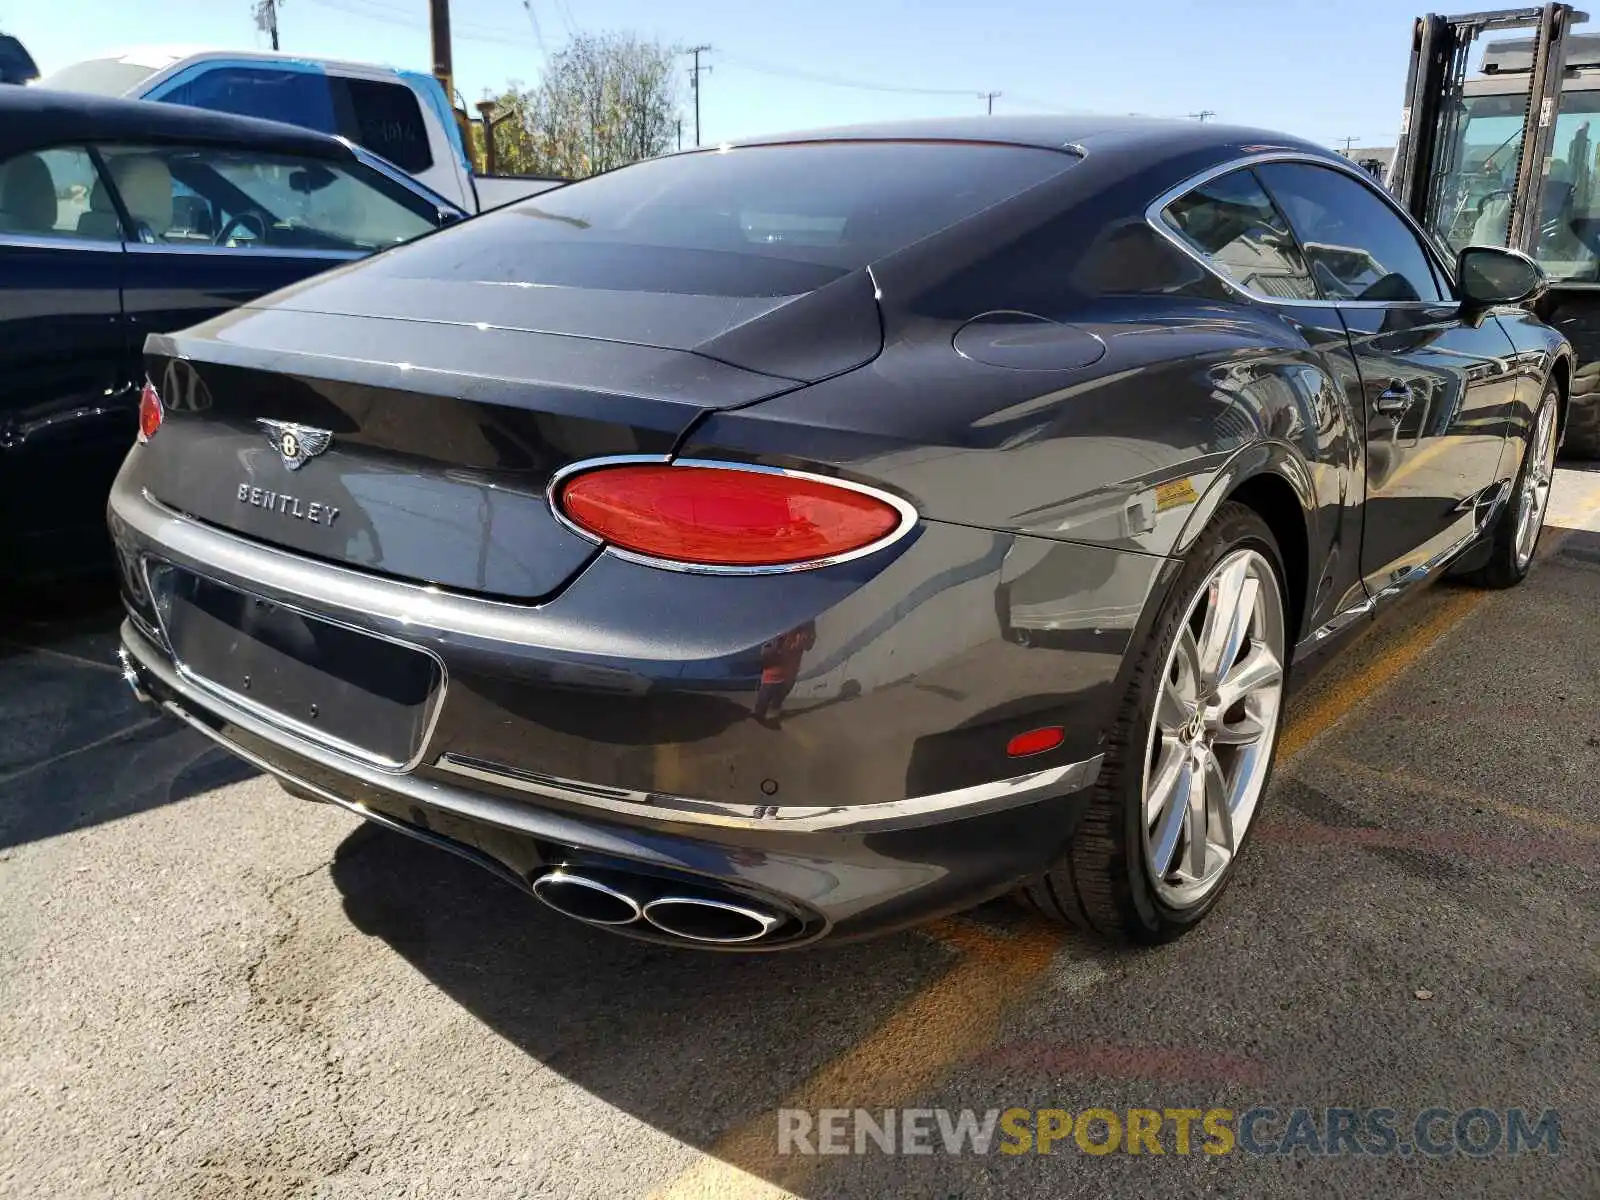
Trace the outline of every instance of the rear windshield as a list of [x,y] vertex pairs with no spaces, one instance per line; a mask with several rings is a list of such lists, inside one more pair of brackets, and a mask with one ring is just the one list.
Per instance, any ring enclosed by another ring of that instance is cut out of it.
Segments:
[[748,297],[797,295],[824,285],[1069,168],[1076,157],[1057,151],[1003,145],[915,142],[841,142],[741,148],[659,158],[567,186],[473,220],[443,236],[424,239],[375,269],[410,277]]

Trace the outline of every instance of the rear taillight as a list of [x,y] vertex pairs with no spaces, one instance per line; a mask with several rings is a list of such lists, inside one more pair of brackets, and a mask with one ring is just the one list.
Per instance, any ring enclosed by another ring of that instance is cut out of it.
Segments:
[[559,480],[553,498],[558,512],[578,530],[621,550],[669,565],[727,571],[794,570],[825,565],[876,550],[904,532],[915,520],[915,511],[903,501],[857,486],[806,474],[707,462],[597,465]]
[[145,382],[141,393],[139,405],[139,425],[138,442],[143,444],[156,434],[162,423],[164,412],[159,396],[151,383]]

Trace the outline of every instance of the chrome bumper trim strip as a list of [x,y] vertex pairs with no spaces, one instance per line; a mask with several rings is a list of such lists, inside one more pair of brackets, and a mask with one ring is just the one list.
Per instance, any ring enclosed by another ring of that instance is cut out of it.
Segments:
[[[994,812],[1088,787],[1097,777],[1103,756],[986,784],[899,801],[827,808],[800,808],[739,806],[576,783],[446,754],[437,764],[441,770],[555,802],[541,811],[558,820],[609,815],[689,826],[792,832],[860,833],[911,827]],[[404,796],[468,818],[512,829],[523,828],[517,812],[527,810],[527,802],[446,785],[444,780],[389,773],[298,737],[209,692],[200,692],[127,622],[121,635],[128,667],[151,674],[170,691],[256,737],[364,785]],[[366,816],[359,804],[333,796],[250,754],[177,705],[162,705],[225,747],[276,775]]]
[[1098,775],[1104,755],[993,782],[895,801],[832,807],[808,807],[722,803],[672,795],[601,786],[533,772],[464,755],[446,753],[435,764],[440,770],[529,794],[567,801],[619,814],[648,815],[671,820],[736,828],[741,827],[802,831],[867,832],[877,829],[902,828],[1002,810],[1055,794],[1065,794],[1091,785]]

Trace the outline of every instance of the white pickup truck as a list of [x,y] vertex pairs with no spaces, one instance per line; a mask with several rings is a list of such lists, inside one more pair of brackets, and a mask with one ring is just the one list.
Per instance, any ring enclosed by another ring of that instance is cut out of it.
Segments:
[[206,50],[187,47],[149,47],[112,52],[65,67],[39,80],[39,86],[170,103],[286,122],[341,136],[391,162],[470,214],[484,211],[560,186],[563,180],[513,176],[480,176],[473,171],[455,116],[438,81],[429,74],[366,64],[259,51]]

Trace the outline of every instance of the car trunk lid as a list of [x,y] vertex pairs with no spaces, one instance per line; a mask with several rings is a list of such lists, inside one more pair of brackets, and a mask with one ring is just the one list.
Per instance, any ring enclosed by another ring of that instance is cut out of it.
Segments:
[[237,311],[180,334],[152,336],[146,346],[146,368],[168,411],[160,430],[141,451],[141,483],[160,503],[225,530],[339,564],[449,589],[527,602],[551,595],[588,562],[596,547],[557,521],[545,493],[555,472],[577,461],[613,456],[666,456],[699,415],[787,392],[797,384],[677,349],[497,327],[273,307]]

